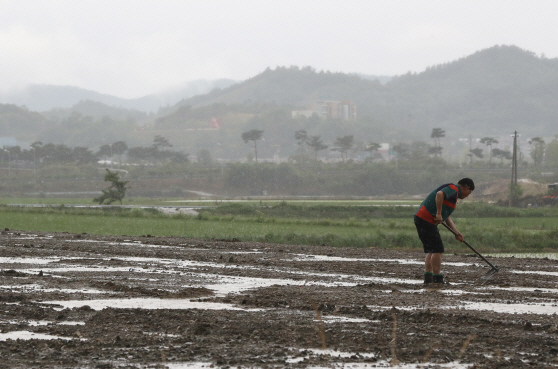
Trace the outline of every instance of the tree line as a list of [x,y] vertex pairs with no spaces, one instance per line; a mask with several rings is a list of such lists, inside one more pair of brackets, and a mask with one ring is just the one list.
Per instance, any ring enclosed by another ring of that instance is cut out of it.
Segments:
[[[152,145],[128,147],[125,141],[117,141],[111,144],[101,145],[96,151],[80,146],[71,148],[63,144],[43,143],[39,141],[33,142],[28,149],[23,149],[19,146],[5,146],[0,153],[2,162],[23,161],[48,164],[65,164],[70,163],[78,165],[93,163],[103,160],[108,163],[116,160],[120,163],[145,164],[186,163],[190,161],[190,154],[172,150],[173,146],[168,139],[160,135],[155,135]],[[332,143],[326,144],[321,135],[312,135],[303,129],[295,130],[292,138],[296,148],[288,159],[292,162],[318,161],[322,152],[327,151],[338,154],[338,161],[345,162],[352,161],[351,154],[360,156],[361,161],[370,162],[378,160],[393,160],[400,163],[413,159],[424,160],[428,158],[441,158],[444,148],[442,140],[445,136],[445,129],[433,128],[430,136],[433,141],[433,145],[420,141],[402,141],[390,145],[389,157],[384,157],[378,153],[381,147],[380,143],[373,141],[357,141],[354,135],[337,136]],[[504,165],[512,159],[512,151],[492,146],[499,144],[498,140],[492,137],[483,137],[476,143],[478,147],[470,147],[467,154],[469,165],[479,164],[493,166],[493,159],[499,159],[499,164]],[[528,140],[529,155],[535,168],[558,166],[558,134],[548,145],[543,137],[534,137]],[[241,138],[245,144],[250,144],[253,149],[253,156],[249,155],[248,160],[254,158],[258,163],[258,141],[264,140],[265,129],[252,129],[241,133]],[[206,149],[200,149],[196,154],[197,162],[210,165],[214,160],[212,152]],[[520,163],[524,166],[529,165],[521,148],[518,153]],[[366,154],[363,161],[360,153]]]
[[152,145],[146,147],[140,146],[130,147],[123,141],[117,141],[111,144],[104,144],[96,151],[86,147],[77,146],[72,148],[63,144],[54,144],[52,143],[44,144],[40,141],[33,142],[28,149],[23,149],[19,146],[4,146],[0,152],[2,161],[17,162],[21,161],[48,164],[69,164],[82,165],[94,163],[103,160],[107,162],[117,158],[122,163],[125,154],[127,163],[149,163],[153,164],[157,163],[162,164],[168,162],[176,162],[181,163],[189,161],[189,154],[170,150],[172,146],[167,139],[157,134],[154,139]]
[[[336,138],[331,147],[323,142],[321,135],[309,135],[306,130],[296,130],[293,135],[297,146],[296,153],[290,157],[290,161],[304,161],[310,158],[317,160],[319,152],[329,149],[340,154],[340,158],[343,163],[349,160],[350,153],[366,152],[370,155],[364,160],[367,161],[382,158],[377,152],[382,147],[380,143],[372,141],[363,144],[356,141],[354,135],[346,135]],[[400,142],[389,147],[395,160],[407,160],[411,158],[421,158],[432,157],[441,158],[444,148],[440,140],[445,137],[445,131],[441,128],[433,128],[430,136],[433,140],[433,145],[418,141],[410,142]],[[558,166],[558,135],[547,145],[543,137],[534,137],[528,140],[529,148],[529,155],[536,169],[544,164],[550,167]],[[469,164],[485,158],[487,152],[489,167],[492,163],[493,158],[500,159],[500,164],[504,164],[505,160],[512,161],[512,154],[511,150],[492,147],[500,142],[493,137],[483,137],[478,140],[478,144],[486,146],[486,151],[481,147],[469,148],[467,155],[469,159]],[[257,141],[264,139],[264,130],[258,129],[253,129],[242,133],[241,137],[245,143],[252,142],[256,163],[258,160]],[[528,165],[522,150],[518,152],[519,160],[524,166]]]

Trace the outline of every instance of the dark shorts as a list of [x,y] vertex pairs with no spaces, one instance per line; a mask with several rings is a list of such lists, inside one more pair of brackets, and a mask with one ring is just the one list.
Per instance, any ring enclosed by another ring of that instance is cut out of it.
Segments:
[[426,253],[444,253],[444,247],[437,225],[432,224],[422,219],[415,215],[414,220],[418,235],[423,244],[425,254]]

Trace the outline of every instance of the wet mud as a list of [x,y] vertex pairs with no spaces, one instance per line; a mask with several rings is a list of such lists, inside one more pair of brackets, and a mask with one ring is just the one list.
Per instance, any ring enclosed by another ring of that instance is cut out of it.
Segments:
[[205,241],[183,238],[127,237],[102,237],[83,234],[31,234],[14,231],[3,231],[0,239],[0,368],[309,368],[363,368],[386,367],[415,368],[550,368],[558,366],[558,261],[545,259],[489,258],[501,270],[483,285],[478,281],[490,268],[475,255],[444,255],[443,268],[447,284],[423,286],[423,255],[421,251],[396,251],[374,247],[359,249],[235,242],[225,240]]

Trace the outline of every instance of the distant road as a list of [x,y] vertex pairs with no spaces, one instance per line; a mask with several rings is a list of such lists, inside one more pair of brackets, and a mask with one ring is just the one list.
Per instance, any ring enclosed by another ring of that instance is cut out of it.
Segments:
[[117,208],[140,209],[156,209],[164,213],[169,214],[183,214],[196,215],[198,214],[198,210],[206,208],[211,208],[211,206],[171,206],[149,205],[86,205],[66,204],[62,205],[44,204],[8,204],[8,206],[19,207],[34,207],[38,208],[47,207],[57,207],[59,206],[75,208],[100,209],[105,208]]

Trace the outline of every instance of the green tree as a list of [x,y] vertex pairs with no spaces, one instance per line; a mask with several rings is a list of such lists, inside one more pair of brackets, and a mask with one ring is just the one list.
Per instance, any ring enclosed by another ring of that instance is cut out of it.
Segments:
[[149,147],[145,147],[140,146],[136,147],[131,147],[128,151],[128,160],[135,162],[149,162],[155,158],[155,153],[156,149],[153,146]]
[[431,150],[429,150],[430,153],[435,155],[437,156],[441,156],[442,148],[440,144],[440,138],[445,137],[445,130],[444,130],[440,128],[433,128],[431,134],[431,138],[435,139],[434,140],[434,148]]
[[210,151],[206,149],[200,149],[198,153],[197,161],[202,164],[207,165],[211,164],[213,161],[213,159]]
[[405,143],[399,143],[392,146],[391,149],[396,154],[396,158],[398,161],[401,160],[406,160],[410,159],[411,155],[410,154],[410,150],[411,148],[409,144]]
[[485,144],[485,145],[490,147],[489,154],[490,152],[489,163],[491,163],[492,155],[492,145],[498,143],[498,140],[495,139],[491,137],[483,137],[485,138],[481,138],[479,142]]
[[72,152],[73,161],[77,162],[76,163],[76,164],[81,165],[91,163],[96,163],[98,159],[96,155],[87,148],[83,147],[75,147]]
[[103,194],[98,197],[93,199],[93,201],[102,204],[110,204],[115,201],[119,201],[122,205],[122,200],[125,196],[126,190],[130,188],[127,185],[128,181],[121,181],[117,172],[113,172],[106,168],[107,173],[104,178],[104,182],[111,182],[110,186],[105,190],[102,190]]
[[248,143],[249,141],[253,141],[254,143],[255,159],[257,163],[258,161],[257,148],[257,141],[261,139],[262,139],[263,134],[264,132],[265,131],[261,130],[254,129],[249,131],[242,133],[241,137],[245,143]]
[[523,194],[523,190],[521,186],[518,184],[517,185],[512,183],[510,183],[509,188],[509,195],[511,203],[512,204],[517,204],[517,201],[521,198]]
[[365,151],[370,153],[370,157],[373,159],[374,158],[374,154],[379,150],[381,146],[379,143],[373,142],[369,142],[366,146],[364,150]]
[[428,152],[429,154],[433,154],[435,156],[441,156],[441,151],[442,153],[443,148],[438,146],[432,146],[428,148]]
[[497,158],[500,158],[502,164],[504,159],[509,160],[513,159],[512,158],[512,154],[510,151],[506,150],[502,150],[498,148],[494,148],[492,151],[492,155]]
[[30,145],[33,149],[38,150],[43,146],[43,143],[40,141],[36,141],[34,142]]
[[114,142],[111,146],[112,152],[114,155],[118,155],[120,165],[122,165],[122,157],[124,154],[128,149],[128,145],[123,141],[116,141],[118,142]]
[[106,144],[101,146],[100,147],[96,154],[98,156],[107,160],[110,158],[112,159],[112,152],[111,145]]
[[545,151],[545,164],[552,167],[558,167],[558,136],[555,136],[555,137],[552,141],[547,144]]
[[480,148],[474,148],[476,149],[471,149],[468,155],[470,158],[470,163],[472,163],[473,159],[473,157],[477,157],[477,158],[481,159],[484,157],[483,150]]
[[352,135],[346,135],[348,136],[338,137],[334,143],[334,148],[330,149],[333,151],[337,151],[341,153],[342,160],[345,162],[347,160],[348,152],[353,148],[354,144],[354,136]]
[[297,141],[297,143],[299,146],[303,154],[304,152],[305,154],[305,144],[307,143],[308,139],[307,131],[303,130],[299,130],[295,132],[295,136],[294,136]]
[[156,135],[154,139],[153,147],[158,150],[161,150],[167,147],[172,147],[172,144],[169,143],[168,139],[165,138],[159,135]]
[[545,152],[545,147],[546,145],[544,139],[540,137],[535,137],[528,141],[531,146],[530,155],[534,162],[535,168],[541,165],[542,162],[544,158]]
[[127,150],[128,149],[128,145],[123,141],[116,141],[118,142],[114,142],[111,146],[112,146],[113,154],[119,155],[123,155]]
[[328,145],[325,145],[321,139],[321,136],[311,136],[307,144],[313,150],[315,154],[315,160],[318,160],[318,152],[324,150],[328,148]]
[[[428,144],[426,142],[420,141],[413,141],[410,145],[410,159],[417,160],[426,160],[431,151],[429,151],[432,147]],[[438,149],[441,151],[441,148]]]

